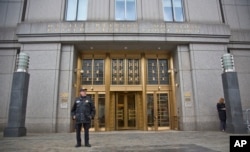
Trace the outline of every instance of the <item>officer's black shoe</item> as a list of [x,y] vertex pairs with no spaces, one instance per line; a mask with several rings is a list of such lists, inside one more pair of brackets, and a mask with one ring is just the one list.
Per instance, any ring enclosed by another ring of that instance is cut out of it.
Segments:
[[91,145],[89,144],[85,144],[85,147],[91,147]]
[[80,144],[76,144],[75,147],[77,148],[82,146]]

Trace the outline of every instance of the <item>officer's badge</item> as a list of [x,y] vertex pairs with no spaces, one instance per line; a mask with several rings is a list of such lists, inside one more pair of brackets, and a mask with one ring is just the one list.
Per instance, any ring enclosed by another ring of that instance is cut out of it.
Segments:
[[77,99],[76,103],[80,103],[79,99],[78,101]]
[[86,100],[87,103],[90,101]]

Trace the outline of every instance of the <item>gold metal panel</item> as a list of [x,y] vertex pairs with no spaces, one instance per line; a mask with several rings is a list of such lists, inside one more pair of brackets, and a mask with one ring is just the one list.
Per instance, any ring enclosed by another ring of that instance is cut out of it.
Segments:
[[96,86],[90,85],[83,85],[80,87],[84,87],[87,88],[88,92],[94,91],[94,92],[98,91],[99,92],[105,92],[105,85],[94,85]]
[[[171,86],[160,86],[158,87],[159,91],[167,90],[165,91],[167,91],[171,90]],[[159,87],[160,87],[160,88],[159,89]]]
[[157,84],[157,86],[155,85],[148,85],[146,88],[147,91],[157,91],[159,87]]
[[110,54],[110,58],[113,59],[111,58],[119,59],[123,59],[127,56],[124,54],[112,54],[114,53]]
[[109,117],[107,117],[107,118],[109,122],[108,130],[115,130],[115,94],[111,92],[110,95],[111,93],[111,98],[109,99],[111,99],[109,103],[110,103],[109,111],[105,111],[108,113],[109,113]]
[[116,86],[112,85],[114,86],[110,86],[110,91],[142,91],[142,86],[140,85],[128,85],[120,86]]
[[166,59],[170,58],[170,55],[169,55],[164,52],[159,52],[159,50],[156,54],[155,52],[157,51],[153,52],[150,52],[146,54],[145,53],[145,58],[155,58],[162,59]]
[[95,59],[105,59],[106,58],[106,54],[94,54],[93,57]]
[[167,91],[171,90],[171,86],[155,85],[149,85],[146,87],[147,91]]
[[92,59],[93,58],[93,54],[83,54],[82,57],[82,59]]
[[106,58],[106,54],[104,53],[97,53],[99,54],[95,53],[85,53],[83,54],[82,54],[81,58],[84,59],[105,59]]
[[141,57],[141,55],[139,54],[126,54],[126,58],[131,59],[140,59]]
[[144,120],[143,122],[144,117],[147,117],[143,115],[143,109],[142,98],[141,94],[142,96],[141,92],[139,93],[137,93],[136,96],[137,105],[138,109],[137,107],[137,115],[138,113],[137,118],[138,122],[137,120],[138,124],[137,122],[138,129],[143,130],[143,126],[144,128],[143,124]]
[[[124,114],[123,116],[124,112],[123,109],[118,109],[116,115],[118,120],[123,120],[124,118]],[[118,106],[119,106],[119,105],[118,104]]]
[[157,54],[145,54],[145,58],[157,58]]

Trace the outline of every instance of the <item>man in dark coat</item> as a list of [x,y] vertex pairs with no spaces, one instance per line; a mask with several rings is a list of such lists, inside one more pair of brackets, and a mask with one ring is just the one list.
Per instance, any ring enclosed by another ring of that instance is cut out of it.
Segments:
[[75,99],[73,106],[71,110],[72,119],[76,121],[76,137],[77,143],[75,147],[81,147],[81,132],[82,126],[84,129],[84,133],[85,147],[91,147],[91,145],[89,143],[89,129],[91,125],[91,119],[93,119],[95,115],[95,107],[93,102],[89,96],[88,97],[86,93],[87,89],[86,88],[82,88],[81,90],[80,88],[80,96]]
[[224,100],[224,98],[220,98],[219,102],[217,104],[217,108],[218,114],[220,121],[220,127],[221,131],[225,131],[226,127],[226,108]]

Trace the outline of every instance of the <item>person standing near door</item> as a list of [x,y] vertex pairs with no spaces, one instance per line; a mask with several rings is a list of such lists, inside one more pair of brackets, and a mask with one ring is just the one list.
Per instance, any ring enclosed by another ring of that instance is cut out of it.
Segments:
[[225,131],[226,127],[226,108],[224,100],[224,98],[220,98],[218,103],[217,104],[217,108],[218,114],[220,121],[220,129],[221,131]]
[[91,119],[93,119],[95,115],[95,107],[93,102],[89,96],[87,96],[87,89],[85,88],[81,88],[80,91],[80,96],[75,99],[73,106],[71,110],[72,119],[76,121],[75,130],[76,128],[76,137],[77,143],[75,147],[81,147],[81,132],[82,126],[84,129],[84,135],[85,147],[91,147],[91,145],[89,143],[89,129],[91,125]]

